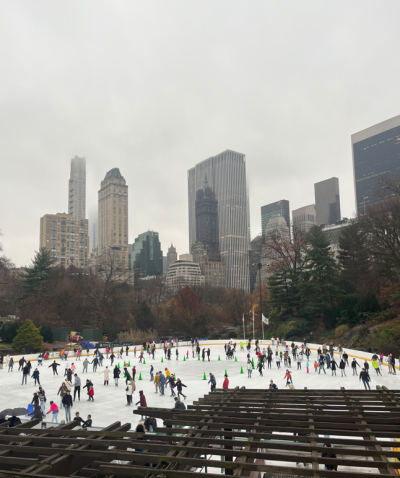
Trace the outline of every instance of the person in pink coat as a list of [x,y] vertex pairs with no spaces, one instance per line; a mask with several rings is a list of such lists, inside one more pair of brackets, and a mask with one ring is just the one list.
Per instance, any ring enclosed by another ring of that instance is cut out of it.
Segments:
[[50,408],[47,414],[52,413],[52,418],[51,422],[54,422],[58,423],[58,417],[59,409],[57,405],[57,404],[52,401],[50,401]]

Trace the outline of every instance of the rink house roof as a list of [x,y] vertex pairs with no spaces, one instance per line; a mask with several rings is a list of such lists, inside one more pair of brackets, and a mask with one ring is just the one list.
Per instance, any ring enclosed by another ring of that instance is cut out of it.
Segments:
[[[140,408],[132,413],[158,418],[159,424],[154,433],[139,433],[130,430],[131,424],[114,423],[103,429],[82,430],[73,423],[41,429],[38,419],[10,428],[6,422],[0,426],[0,477],[7,477],[103,477],[192,478],[202,473],[215,478],[225,475],[256,478],[309,476],[326,477],[396,476],[400,468],[400,452],[398,447],[400,438],[400,391],[378,386],[376,390],[312,390],[302,389],[266,390],[238,388],[227,390],[218,389],[189,405],[186,410],[158,408]],[[326,470],[324,466],[337,467],[337,471]]]

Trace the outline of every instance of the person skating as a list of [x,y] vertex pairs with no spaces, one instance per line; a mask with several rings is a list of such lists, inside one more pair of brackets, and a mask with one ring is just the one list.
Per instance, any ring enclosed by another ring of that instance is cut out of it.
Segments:
[[168,376],[168,382],[170,387],[171,393],[171,397],[176,395],[175,394],[174,389],[176,385],[175,383],[175,379],[173,374],[170,374],[169,378]]
[[203,348],[202,353],[202,361],[205,361],[205,348]]
[[23,357],[19,360],[18,364],[19,362],[19,366],[18,371],[22,370],[26,361],[24,357]]
[[[159,381],[160,391],[160,395],[164,395],[164,388],[167,380],[161,370],[159,373]],[[168,371],[168,369],[165,370]]]
[[156,372],[156,374],[154,378],[154,382],[153,382],[155,386],[155,393],[159,393],[160,384],[159,381],[159,372]]
[[270,389],[278,389],[277,385],[272,381],[274,380],[270,380],[269,390]]
[[33,420],[37,419],[41,421],[43,420],[43,414],[39,406],[38,405],[34,405],[34,411],[27,415],[31,416],[31,420]]
[[128,356],[129,348],[129,346],[126,346],[125,351],[126,349],[126,356]]
[[300,355],[297,355],[297,370],[300,370],[301,368],[301,359]]
[[381,375],[381,372],[379,366],[378,360],[372,360],[371,362],[372,366],[374,369],[377,375]]
[[324,360],[325,359],[321,358],[319,360],[319,372],[318,372],[320,375],[321,369],[322,369],[325,375],[326,373],[324,365]]
[[151,365],[150,370],[150,381],[154,381],[154,369],[153,365]]
[[94,374],[96,372],[99,361],[97,357],[95,356],[92,362],[90,363],[93,364],[93,370]]
[[178,397],[176,397],[174,398],[175,402],[174,409],[186,410],[186,408],[185,404],[178,399]]
[[211,384],[211,392],[213,392],[215,390],[216,386],[216,381],[215,376],[211,373],[209,373],[210,380],[209,378],[208,384],[212,383]]
[[[226,375],[225,373],[224,378],[225,376],[222,388],[224,389],[228,389],[229,385],[229,381],[227,373]],[[262,373],[261,374],[262,376]]]
[[132,371],[132,378],[135,382],[136,371],[136,368],[137,367],[133,366]]
[[33,400],[32,398],[31,404],[33,404],[39,406],[39,398],[37,393],[35,392],[33,395]]
[[57,395],[59,395],[61,400],[60,401],[60,408],[63,408],[62,398],[63,400],[63,398],[66,394],[68,390],[68,388],[64,381],[62,384],[59,389],[57,393]]
[[87,388],[88,401],[90,400],[89,391],[91,386],[92,387],[93,387],[93,383],[88,379],[87,378],[85,386],[83,386],[83,389]]
[[25,381],[25,384],[27,384],[27,379],[29,375],[29,367],[27,365],[23,365],[25,366],[22,368],[23,377],[22,375],[22,381],[21,385],[23,385]]
[[259,361],[257,365],[257,368],[259,372],[260,376],[264,376],[263,375],[262,371],[263,367],[262,363]]
[[39,388],[38,394],[40,407],[43,413],[45,413],[45,403],[47,399],[46,398],[45,392],[41,386]]
[[36,384],[40,385],[39,374],[39,372],[37,368],[36,368],[34,372],[33,373],[31,378],[33,378],[35,382],[34,384],[36,385]]
[[69,390],[67,390],[66,394],[63,396],[62,401],[62,405],[65,411],[65,416],[66,422],[72,421],[71,420],[71,410],[73,406],[73,403],[71,395]]
[[179,378],[178,378],[176,383],[177,393],[178,398],[179,398],[181,394],[184,398],[185,400],[186,398],[186,397],[182,392],[182,387],[185,387],[186,389],[186,385],[183,384]]
[[51,422],[54,423],[52,422],[58,423],[58,417],[59,409],[57,405],[52,401],[50,401],[50,408],[47,414],[52,414],[52,418]]
[[368,385],[368,389],[371,390],[369,383],[370,379],[371,380],[369,375],[367,371],[363,368],[359,376],[359,380],[363,382],[365,388],[366,390]]
[[292,375],[291,377],[291,372],[288,370],[286,370],[286,375],[285,373],[284,380],[285,378],[287,379],[286,384],[286,386],[288,386],[290,382],[291,383],[293,384]]
[[340,361],[339,367],[341,372],[341,376],[346,376],[345,370],[346,364],[343,358]]
[[13,357],[10,357],[8,364],[8,372],[10,372],[10,369],[12,373],[13,371],[14,362]]
[[111,353],[110,358],[111,362],[111,366],[112,366],[115,358],[116,358],[114,354],[115,353]]
[[93,386],[89,386],[88,392],[87,393],[88,397],[88,401],[94,401],[94,390]]
[[351,364],[352,369],[353,371],[353,375],[357,375],[357,366],[360,367],[360,366],[354,357],[353,360]]
[[104,376],[104,386],[107,385],[107,386],[109,385],[110,371],[108,368],[108,366],[106,366],[106,368],[101,372],[98,374],[103,374]]
[[[139,400],[136,404],[136,407],[139,403],[141,407],[147,407],[147,404],[146,399],[142,390],[140,391],[139,392]],[[143,415],[142,413],[141,419],[143,420]]]
[[78,400],[80,401],[81,380],[76,373],[74,376],[74,397],[73,399],[75,402],[76,398],[77,393],[78,395]]
[[343,354],[343,358],[347,366],[348,364],[349,366],[348,359],[348,355],[344,350]]
[[210,361],[210,348],[208,348],[206,354],[207,352],[208,361]]
[[57,368],[61,364],[57,364],[55,360],[48,368],[52,368],[53,370],[53,376],[58,375]]
[[85,370],[87,374],[88,372],[88,368],[89,362],[87,358],[86,357],[82,364],[83,365],[83,369],[82,373],[85,373]]
[[126,406],[129,406],[132,402],[132,397],[134,389],[133,390],[134,382],[135,381],[131,380],[127,383],[126,384],[126,392],[127,402]]
[[116,365],[113,371],[113,379],[114,377],[115,386],[118,387],[118,380],[120,376],[121,371],[120,370]]
[[331,364],[332,376],[335,375],[336,377],[336,373],[337,365],[338,365],[334,358],[331,360]]

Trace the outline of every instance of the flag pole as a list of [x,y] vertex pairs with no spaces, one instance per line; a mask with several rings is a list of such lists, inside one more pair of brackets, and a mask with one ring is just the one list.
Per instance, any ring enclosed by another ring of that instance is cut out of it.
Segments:
[[254,328],[254,321],[255,323],[254,316],[254,303],[253,305],[253,341],[255,339]]
[[242,318],[243,322],[243,326],[244,336],[244,342],[246,340],[245,337],[245,324],[244,313],[243,316],[243,320]]

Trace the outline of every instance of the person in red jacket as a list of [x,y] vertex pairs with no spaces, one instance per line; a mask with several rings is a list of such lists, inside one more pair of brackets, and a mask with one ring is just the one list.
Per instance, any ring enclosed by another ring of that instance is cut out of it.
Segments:
[[132,369],[132,378],[135,382],[136,369],[135,365]]
[[[136,404],[136,405],[140,404],[141,407],[147,407],[147,404],[146,399],[144,395],[143,391],[139,391],[139,400]],[[142,418],[143,420],[143,416],[142,414]]]
[[223,389],[228,389],[229,385],[229,380],[227,375],[225,373],[225,378],[223,384]]
[[90,401],[94,401],[94,391],[92,386],[89,387],[88,396],[89,396],[88,400]]
[[287,387],[289,383],[293,383],[291,373],[288,369],[285,374],[284,379],[286,378],[287,380],[286,385]]

